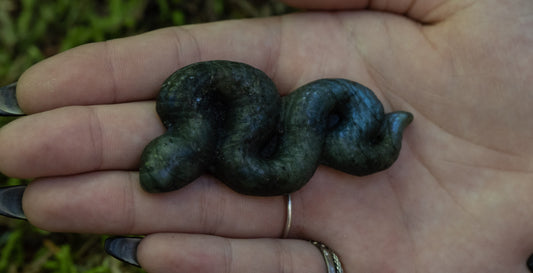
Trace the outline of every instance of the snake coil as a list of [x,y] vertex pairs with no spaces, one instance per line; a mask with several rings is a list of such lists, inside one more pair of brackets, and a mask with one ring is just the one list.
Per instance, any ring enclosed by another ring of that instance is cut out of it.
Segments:
[[401,111],[385,114],[382,105],[371,90],[355,82],[343,79],[322,79],[307,84],[281,98],[272,80],[260,70],[246,64],[228,61],[208,61],[192,64],[180,69],[170,76],[163,84],[157,99],[156,110],[168,131],[147,145],[141,157],[140,178],[142,187],[149,192],[165,192],[181,188],[205,173],[210,173],[234,190],[242,194],[266,196],[285,194],[299,190],[311,177],[320,163],[353,175],[362,176],[386,169],[397,159],[400,150],[403,130],[414,119],[410,113]]

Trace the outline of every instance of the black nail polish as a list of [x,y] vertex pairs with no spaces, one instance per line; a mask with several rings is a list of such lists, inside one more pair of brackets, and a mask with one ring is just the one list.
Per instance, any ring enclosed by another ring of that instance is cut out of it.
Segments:
[[529,257],[526,263],[528,268],[532,273],[533,271],[533,254],[530,256]]
[[0,188],[0,215],[12,218],[25,220],[26,217],[23,211],[22,204],[22,200],[23,194],[27,186],[20,185],[22,186],[12,186]]
[[0,116],[17,116],[24,115],[23,111],[19,107],[16,96],[16,88],[17,84],[16,82],[6,86],[0,87]]
[[136,237],[113,237],[106,239],[104,246],[106,253],[121,261],[137,267],[141,267],[140,266],[137,260],[137,248],[142,238]]

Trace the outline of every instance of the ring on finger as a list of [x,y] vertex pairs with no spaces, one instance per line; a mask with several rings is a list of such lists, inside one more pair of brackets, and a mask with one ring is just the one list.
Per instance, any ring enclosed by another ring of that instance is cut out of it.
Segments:
[[340,260],[334,251],[333,251],[328,247],[324,244],[316,241],[310,241],[312,244],[318,248],[323,256],[325,263],[326,263],[327,273],[344,273]]
[[286,196],[287,203],[286,218],[285,226],[283,231],[282,238],[287,238],[289,234],[291,228],[292,222],[292,201],[291,196],[292,195],[288,194]]

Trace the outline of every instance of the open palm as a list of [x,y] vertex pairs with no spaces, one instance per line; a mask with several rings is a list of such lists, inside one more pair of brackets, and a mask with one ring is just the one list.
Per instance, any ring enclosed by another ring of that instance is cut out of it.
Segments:
[[[20,105],[26,113],[35,113],[9,124],[0,131],[0,168],[4,174],[20,177],[45,177],[30,184],[24,195],[24,210],[31,223],[47,230],[123,234],[151,234],[140,245],[138,255],[141,265],[150,272],[268,272],[325,272],[319,252],[302,238],[323,241],[339,255],[346,272],[528,272],[524,263],[533,250],[532,222],[533,204],[528,198],[533,191],[533,100],[533,3],[529,1],[435,1],[406,3],[387,1],[344,1],[293,3],[312,8],[359,8],[369,3],[366,11],[308,12],[272,18],[233,21],[158,30],[140,36],[83,46],[49,59],[28,70],[20,79],[17,91]],[[140,189],[136,171],[142,147],[164,130],[155,112],[153,98],[164,79],[178,68],[190,63],[209,59],[226,59],[250,63],[272,76],[282,95],[317,78],[340,77],[357,81],[373,89],[385,105],[386,111],[405,110],[412,112],[416,120],[404,132],[403,149],[397,162],[389,170],[366,177],[355,177],[321,166],[311,181],[293,196],[293,226],[288,239],[279,239],[285,222],[285,203],[282,197],[263,198],[238,195],[207,175],[179,191],[162,194],[147,194]]]

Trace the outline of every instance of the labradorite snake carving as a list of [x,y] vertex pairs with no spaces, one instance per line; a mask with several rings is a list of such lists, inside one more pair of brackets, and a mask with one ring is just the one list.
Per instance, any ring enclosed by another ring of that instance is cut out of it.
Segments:
[[142,187],[149,192],[165,192],[181,188],[205,173],[209,173],[239,193],[264,196],[279,195],[296,191],[309,181],[320,163],[350,174],[362,176],[386,169],[397,159],[400,150],[403,130],[414,119],[410,113],[401,111],[385,114],[382,105],[371,90],[355,82],[344,79],[320,79],[307,84],[281,98],[271,79],[263,72],[246,64],[228,61],[208,61],[192,64],[178,70],[164,82],[157,98],[156,110],[168,131],[148,144],[141,157],[140,178]]

